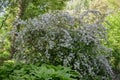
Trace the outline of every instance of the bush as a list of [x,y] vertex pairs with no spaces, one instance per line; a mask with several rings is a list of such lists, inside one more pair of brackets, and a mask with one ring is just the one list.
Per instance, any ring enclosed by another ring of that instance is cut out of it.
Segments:
[[[20,32],[16,33],[19,35],[16,38],[16,51],[15,56],[14,58],[19,61],[20,60],[24,61],[26,63],[34,63],[32,64],[41,63],[49,63],[53,65],[60,65],[72,67],[72,69],[79,71],[81,78],[81,79],[86,80],[90,79],[95,80],[99,78],[102,79],[110,80],[109,76],[113,77],[113,73],[109,64],[104,56],[109,50],[101,43],[105,41],[106,29],[102,24],[103,18],[101,18],[101,14],[97,11],[87,11],[81,15],[78,15],[74,16],[64,12],[57,12],[49,13],[42,15],[39,16],[35,18],[24,21],[20,20],[14,25],[16,25],[20,24],[22,28]],[[93,19],[89,18],[90,15],[94,15]]]
[[18,63],[6,62],[8,63],[4,63],[4,65],[0,67],[0,79],[3,80],[78,80],[74,78],[78,77],[78,73],[74,71],[73,71],[69,68],[68,67],[56,66],[44,64],[40,65],[42,66],[37,66],[30,64],[19,63],[17,62]]

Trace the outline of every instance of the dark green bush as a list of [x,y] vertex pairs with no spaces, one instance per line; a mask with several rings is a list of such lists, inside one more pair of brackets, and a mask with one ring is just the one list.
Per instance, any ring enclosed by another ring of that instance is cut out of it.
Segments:
[[77,75],[80,74],[76,72],[71,70],[71,69],[67,67],[57,66],[43,64],[40,66],[36,66],[31,64],[17,63],[19,62],[15,63],[7,62],[8,63],[4,63],[3,66],[0,66],[0,79],[3,80],[78,80],[74,78],[80,77]]
[[[106,29],[102,24],[103,20],[100,15],[102,15],[97,11],[87,11],[81,15],[77,15],[75,16],[68,14],[70,13],[62,12],[57,12],[49,13],[42,15],[39,16],[35,18],[24,21],[20,20],[14,25],[16,25],[20,24],[23,27],[16,38],[16,52],[14,58],[19,61],[20,60],[24,61],[26,63],[31,63],[35,64],[40,62],[41,63],[48,63],[54,65],[60,65],[58,64],[65,66],[72,67],[73,70],[75,70],[79,71],[81,79],[88,80],[88,79],[95,80],[101,78],[99,79],[103,79],[110,80],[109,76],[113,77],[113,73],[110,66],[105,57],[105,54],[109,52],[109,49],[102,45],[102,42],[104,42],[106,38],[105,36],[106,34]],[[94,21],[90,21],[88,17],[90,12],[92,14],[97,18],[91,19]]]

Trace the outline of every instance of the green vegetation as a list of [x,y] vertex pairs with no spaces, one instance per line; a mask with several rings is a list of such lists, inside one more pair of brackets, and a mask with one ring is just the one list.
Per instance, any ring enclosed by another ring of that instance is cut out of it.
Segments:
[[0,0],[0,9],[1,13],[0,20],[0,80],[119,80],[120,78],[120,23],[119,17],[120,19],[120,10],[119,12],[120,5],[118,4],[119,0],[102,0],[98,2],[98,0],[80,0],[82,1],[76,0]]
[[74,78],[77,78],[79,73],[76,72],[71,70],[70,68],[60,66],[56,66],[43,64],[41,66],[37,66],[30,64],[24,64],[19,62],[15,63],[17,62],[13,62],[7,61],[9,62],[5,62],[3,66],[0,67],[0,79],[5,80],[78,80]]
[[107,19],[108,22],[106,26],[109,28],[108,33],[108,44],[110,45],[108,45],[111,49],[112,47],[112,56],[110,60],[113,68],[115,71],[115,73],[119,75],[120,69],[120,30],[119,32],[120,28],[120,24],[119,21],[120,23],[119,17],[120,19],[120,12],[119,11],[115,13],[108,16]]

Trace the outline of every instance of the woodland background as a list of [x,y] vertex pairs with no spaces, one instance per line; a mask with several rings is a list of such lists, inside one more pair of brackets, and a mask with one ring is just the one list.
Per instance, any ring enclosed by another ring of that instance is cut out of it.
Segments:
[[120,19],[119,21],[120,15],[120,0],[0,0],[0,79],[3,80],[120,80]]

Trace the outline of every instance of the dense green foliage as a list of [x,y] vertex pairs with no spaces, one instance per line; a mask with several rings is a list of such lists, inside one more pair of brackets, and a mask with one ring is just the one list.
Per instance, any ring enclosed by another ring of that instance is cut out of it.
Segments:
[[24,14],[26,15],[23,17],[27,18],[31,17],[31,18],[39,15],[50,11],[56,10],[60,10],[64,8],[65,4],[66,1],[69,1],[67,0],[62,1],[64,0],[31,0],[28,5],[26,9]]
[[43,64],[41,66],[37,66],[30,64],[26,64],[18,62],[17,63],[11,62],[10,61],[5,63],[4,62],[3,66],[0,67],[0,79],[3,80],[78,80],[74,78],[77,78],[79,73],[76,72],[71,70],[70,68],[60,66],[56,66]]
[[11,15],[15,16],[13,17],[20,16],[21,19],[35,18],[33,17],[37,16],[41,14],[45,14],[43,13],[49,12],[55,10],[62,10],[65,6],[65,5],[68,0],[63,0],[65,1],[61,0],[6,0],[8,7],[6,9],[10,15]]
[[111,63],[114,69],[115,69],[115,73],[118,74],[119,74],[120,70],[120,19],[119,21],[120,16],[120,12],[119,11],[115,13],[110,15],[107,17],[108,23],[105,25],[109,28],[108,33],[109,33],[108,36],[108,40],[109,44],[108,42],[109,45],[108,45],[111,49],[112,47],[112,52]]

